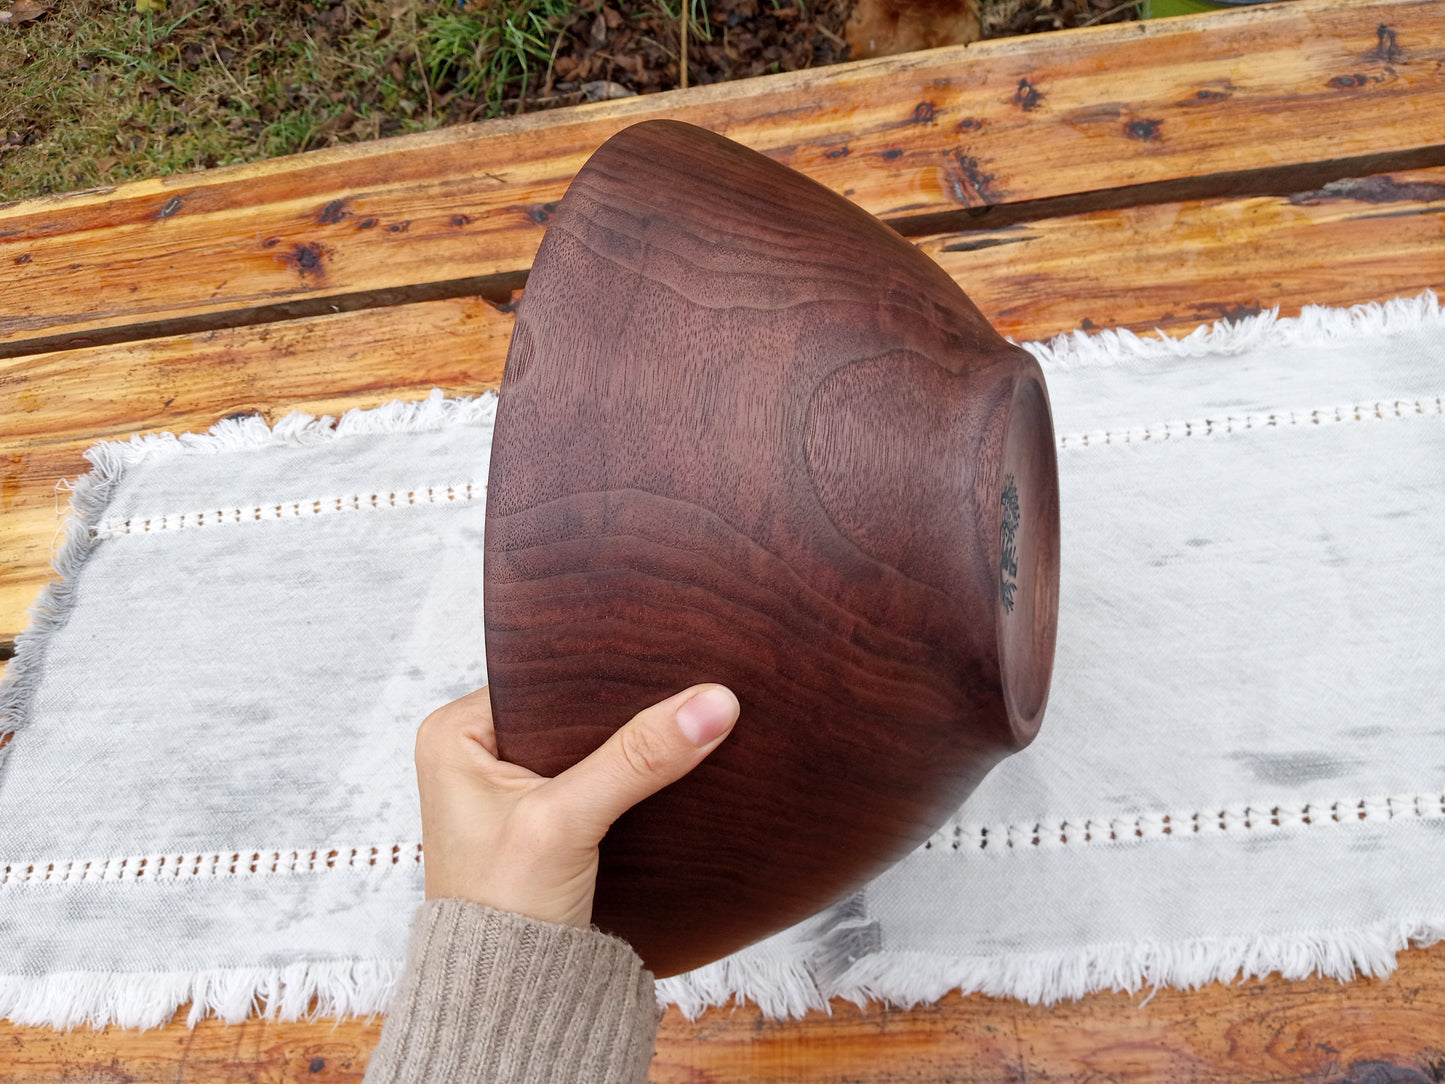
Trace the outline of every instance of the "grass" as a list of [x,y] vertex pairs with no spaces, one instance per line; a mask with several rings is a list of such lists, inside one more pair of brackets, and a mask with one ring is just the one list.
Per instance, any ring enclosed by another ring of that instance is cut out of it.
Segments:
[[575,6],[574,0],[519,0],[468,7],[455,0],[439,4],[410,0],[346,0],[344,6],[325,0],[171,0],[162,8],[155,0],[62,0],[40,20],[0,31],[0,199],[15,199],[270,157],[490,116],[545,73],[562,22]]

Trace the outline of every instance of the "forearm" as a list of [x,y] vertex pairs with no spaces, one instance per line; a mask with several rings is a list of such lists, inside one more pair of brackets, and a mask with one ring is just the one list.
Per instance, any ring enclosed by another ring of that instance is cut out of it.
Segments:
[[413,923],[406,965],[365,1078],[366,1084],[411,1084],[422,1081],[473,1082],[538,1082],[571,1081],[622,1084],[645,1081],[659,1019],[652,977],[627,943],[596,931],[544,922],[455,899],[432,899],[421,905]]

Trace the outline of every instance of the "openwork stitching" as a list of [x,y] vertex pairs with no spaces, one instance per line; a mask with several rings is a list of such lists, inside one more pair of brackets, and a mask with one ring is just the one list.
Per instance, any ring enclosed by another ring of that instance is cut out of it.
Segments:
[[344,869],[372,871],[423,863],[421,843],[324,850],[240,851],[115,857],[101,860],[18,862],[0,866],[0,885],[48,883],[55,884],[133,881],[164,882],[215,878],[305,874]]
[[1042,821],[1030,824],[986,825],[955,823],[946,826],[925,842],[924,849],[975,850],[1000,853],[1031,848],[1050,849],[1065,846],[1118,843],[1128,844],[1225,833],[1294,831],[1309,828],[1399,820],[1445,820],[1445,795],[1399,795],[1328,803],[1279,804],[1267,806],[1248,805],[1173,814],[1149,813],[1131,817],[1109,817]]
[[95,539],[108,539],[124,535],[195,529],[208,526],[231,525],[329,515],[347,512],[387,510],[422,504],[440,504],[474,501],[485,492],[485,485],[467,484],[425,487],[402,491],[382,492],[244,507],[210,509],[194,512],[102,518],[91,534]]
[[1238,432],[1293,426],[1330,425],[1354,421],[1383,420],[1421,415],[1445,415],[1445,396],[1432,399],[1399,400],[1304,411],[1286,411],[1157,423],[1128,429],[1067,434],[1058,438],[1059,448],[1171,440],[1232,434]]

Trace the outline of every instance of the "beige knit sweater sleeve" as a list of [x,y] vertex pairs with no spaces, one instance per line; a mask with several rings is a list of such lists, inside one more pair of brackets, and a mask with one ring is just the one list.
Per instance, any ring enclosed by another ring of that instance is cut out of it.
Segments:
[[659,1018],[652,977],[628,943],[599,931],[543,922],[456,899],[433,899],[421,904],[413,922],[405,967],[365,1077],[365,1084],[417,1084],[421,1082],[512,1084],[573,1081],[603,1084],[645,1082]]

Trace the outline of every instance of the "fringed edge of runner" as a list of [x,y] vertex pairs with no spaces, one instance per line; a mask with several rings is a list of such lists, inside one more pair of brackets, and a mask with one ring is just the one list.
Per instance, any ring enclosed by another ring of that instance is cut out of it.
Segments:
[[1077,330],[1046,341],[1021,343],[1047,370],[1051,367],[1065,369],[1208,355],[1233,355],[1265,345],[1289,346],[1330,341],[1360,334],[1382,335],[1407,332],[1434,325],[1445,327],[1445,313],[1434,291],[1427,289],[1418,295],[1340,308],[1306,305],[1297,317],[1280,318],[1278,307],[1233,321],[1220,321],[1200,326],[1186,336],[1174,337],[1157,330],[1153,336],[1141,336],[1127,329],[1090,332]]
[[254,1017],[286,1021],[375,1016],[383,1013],[404,967],[401,960],[304,961],[277,968],[221,968],[196,972],[180,971],[123,973],[62,972],[38,976],[0,976],[0,1016],[22,1026],[45,1026],[68,1030],[79,1026],[151,1029],[167,1025],[180,1007],[189,1003],[188,1027],[213,1016],[232,1024]]
[[827,975],[828,940],[854,941],[861,928],[845,924],[823,936],[823,946],[798,944],[789,956],[747,951],[706,967],[658,982],[659,1001],[675,1005],[691,1019],[707,1008],[745,1000],[753,1002],[770,1018],[799,1017],[810,1011],[830,1011],[831,998],[845,999],[861,1006],[877,1001],[905,1008],[935,1002],[955,990],[1046,1005],[1103,991],[1148,994],[1142,1005],[1162,987],[1193,990],[1215,982],[1228,984],[1278,973],[1283,979],[1383,977],[1397,969],[1396,953],[1445,940],[1445,917],[1355,929],[1157,943],[1091,945],[1062,951],[971,957],[952,957],[916,952],[873,951],[853,959],[837,977]]

